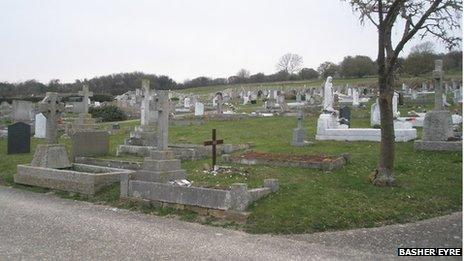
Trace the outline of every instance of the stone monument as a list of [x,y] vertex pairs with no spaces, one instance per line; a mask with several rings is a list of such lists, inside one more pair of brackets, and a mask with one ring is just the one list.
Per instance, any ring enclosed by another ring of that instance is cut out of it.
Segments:
[[302,123],[303,119],[303,113],[300,109],[298,112],[297,119],[297,128],[293,129],[293,133],[292,146],[304,146],[309,145],[309,142],[306,141],[306,131],[304,128]]
[[38,105],[39,110],[46,118],[46,138],[47,144],[39,144],[36,149],[31,165],[35,167],[52,168],[58,169],[63,168],[68,168],[72,165],[69,160],[65,146],[61,144],[58,144],[58,121],[61,115],[64,111],[64,103],[62,103],[60,98],[56,92],[47,92],[46,96]]
[[139,180],[155,182],[161,182],[172,181],[178,179],[186,179],[186,174],[185,170],[181,169],[180,160],[174,158],[174,155],[172,151],[168,149],[169,110],[169,106],[168,91],[163,90],[159,90],[155,99],[155,109],[158,113],[157,128],[156,150],[150,151],[150,157],[145,158],[143,164],[142,169],[136,172],[135,179]]
[[140,126],[135,127],[134,131],[131,131],[129,138],[125,140],[125,145],[142,146],[153,146],[156,142],[156,123],[157,113],[154,109],[154,102],[152,93],[150,90],[150,84],[148,80],[142,80],[143,98],[141,104],[141,122]]
[[435,68],[433,72],[433,78],[435,85],[435,106],[433,110],[426,113],[424,121],[423,132],[423,136],[421,141],[415,141],[414,148],[418,150],[433,150],[456,151],[460,151],[462,148],[462,141],[447,141],[453,136],[449,111],[444,109],[443,102],[443,60],[435,60]]

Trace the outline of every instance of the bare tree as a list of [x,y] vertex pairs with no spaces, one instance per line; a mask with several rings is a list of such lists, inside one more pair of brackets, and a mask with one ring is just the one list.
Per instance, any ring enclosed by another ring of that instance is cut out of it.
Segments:
[[[460,28],[460,14],[462,10],[462,0],[344,0],[349,2],[353,9],[360,14],[360,20],[362,24],[367,20],[377,27],[378,35],[378,76],[380,113],[381,119],[381,132],[380,159],[372,181],[374,185],[383,186],[392,185],[395,179],[393,171],[395,150],[392,102],[395,70],[398,64],[398,57],[407,42],[417,35],[423,38],[429,35],[435,36],[446,44],[450,49],[460,44],[462,38],[453,35],[453,30]],[[392,39],[392,31],[402,31],[401,37],[395,44]]]
[[236,76],[240,78],[245,79],[250,77],[250,72],[248,70],[241,68],[243,69],[241,69],[237,72]]
[[428,53],[433,54],[435,53],[435,49],[434,45],[431,41],[428,41],[421,43],[412,47],[410,53]]
[[276,66],[276,67],[278,71],[284,71],[290,74],[292,74],[298,72],[301,68],[303,61],[303,60],[302,56],[298,55],[299,54],[285,53],[280,59]]

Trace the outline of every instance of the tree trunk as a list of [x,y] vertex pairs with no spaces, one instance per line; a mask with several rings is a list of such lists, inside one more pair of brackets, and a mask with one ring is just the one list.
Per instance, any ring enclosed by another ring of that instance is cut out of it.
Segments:
[[393,184],[395,180],[393,173],[394,164],[395,146],[394,126],[392,106],[393,88],[393,77],[384,74],[383,75],[379,74],[379,105],[380,109],[381,131],[380,156],[379,164],[372,182],[374,185],[381,186],[388,186]]

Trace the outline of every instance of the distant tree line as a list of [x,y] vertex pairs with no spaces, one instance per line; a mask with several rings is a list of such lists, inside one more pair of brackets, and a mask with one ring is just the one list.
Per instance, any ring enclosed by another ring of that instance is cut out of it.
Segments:
[[[297,54],[287,53],[282,56],[276,65],[277,72],[268,75],[261,73],[251,74],[247,69],[241,69],[234,75],[224,78],[212,78],[204,76],[199,77],[179,83],[167,76],[162,75],[146,74],[141,72],[123,73],[97,77],[91,79],[77,80],[73,83],[63,83],[55,79],[46,84],[33,80],[17,83],[0,82],[0,97],[6,98],[11,97],[36,97],[44,96],[46,92],[76,93],[81,89],[83,84],[87,84],[94,93],[94,100],[104,101],[122,93],[140,88],[142,79],[149,79],[153,89],[168,89],[172,90],[207,86],[237,84],[276,82],[306,80],[310,80],[332,76],[340,78],[357,78],[375,75],[377,71],[376,64],[370,57],[361,55],[347,56],[338,64],[328,61],[320,64],[317,70],[310,68],[302,68],[303,58]],[[452,51],[445,54],[435,54],[433,43],[425,42],[414,47],[406,58],[398,58],[398,73],[405,75],[417,76],[432,72],[435,59],[440,58],[444,60],[444,70],[462,71],[462,51]]]

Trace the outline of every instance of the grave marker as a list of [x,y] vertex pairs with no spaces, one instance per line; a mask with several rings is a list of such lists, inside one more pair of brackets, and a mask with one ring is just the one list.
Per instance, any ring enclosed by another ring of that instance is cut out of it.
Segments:
[[223,140],[216,140],[216,129],[213,129],[212,132],[212,140],[210,141],[206,141],[204,142],[204,146],[212,146],[212,168],[213,166],[213,169],[216,164],[216,146],[219,144],[223,144]]
[[11,154],[28,153],[30,152],[30,144],[31,126],[22,122],[18,122],[8,126],[8,135],[7,154]]

